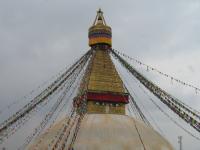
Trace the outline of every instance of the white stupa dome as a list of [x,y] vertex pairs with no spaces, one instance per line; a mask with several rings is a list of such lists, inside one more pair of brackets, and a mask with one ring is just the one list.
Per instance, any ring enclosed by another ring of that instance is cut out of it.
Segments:
[[[142,122],[125,115],[103,114],[87,114],[83,119],[75,142],[73,146],[74,150],[144,150],[144,146],[146,150],[173,150],[172,146],[158,133],[152,128],[147,126]],[[44,149],[42,150],[48,149],[48,146],[57,132],[62,126],[62,124],[67,120],[63,120],[58,123],[47,131],[47,132],[42,135],[35,140],[34,143],[29,146],[29,149],[35,149],[36,146],[38,150],[39,149]]]

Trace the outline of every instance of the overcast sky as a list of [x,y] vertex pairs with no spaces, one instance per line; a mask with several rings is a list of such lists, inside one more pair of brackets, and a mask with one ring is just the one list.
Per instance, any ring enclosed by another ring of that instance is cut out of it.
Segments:
[[[107,0],[46,0],[0,0],[0,103],[1,101],[0,109],[24,95],[54,75],[65,67],[70,65],[76,59],[89,49],[87,36],[89,26],[91,26],[96,14],[96,10],[101,6],[107,23],[112,27],[113,35],[113,48],[125,53],[137,59],[177,78],[194,85],[200,88],[200,5],[200,0],[128,0],[121,1]],[[194,108],[200,110],[199,94],[196,95],[193,90],[180,86],[173,85],[167,80],[162,80],[155,77],[153,79],[164,88],[175,95]],[[199,150],[200,142],[186,136],[185,139],[185,149]],[[168,140],[177,148],[176,141]]]

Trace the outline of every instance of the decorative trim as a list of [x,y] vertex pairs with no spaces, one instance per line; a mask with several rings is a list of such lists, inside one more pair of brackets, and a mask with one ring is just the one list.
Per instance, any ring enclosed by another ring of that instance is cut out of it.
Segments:
[[110,93],[111,92],[107,93],[99,93],[91,92],[87,92],[87,99],[90,101],[94,101],[105,102],[109,102],[122,103],[126,103],[126,104],[130,102],[128,100],[129,96],[129,95],[125,93],[124,94],[120,94]]

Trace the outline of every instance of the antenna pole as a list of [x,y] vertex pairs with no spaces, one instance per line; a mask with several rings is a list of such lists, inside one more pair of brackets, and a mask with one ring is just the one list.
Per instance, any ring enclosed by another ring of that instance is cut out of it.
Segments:
[[178,136],[178,141],[180,148],[180,150],[182,150],[182,136]]

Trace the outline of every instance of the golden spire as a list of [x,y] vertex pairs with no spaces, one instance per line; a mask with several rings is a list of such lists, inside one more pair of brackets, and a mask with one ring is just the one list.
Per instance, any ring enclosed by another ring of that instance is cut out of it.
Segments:
[[106,22],[104,18],[103,13],[101,10],[101,8],[99,8],[99,11],[98,9],[97,14],[93,24],[93,26],[96,25],[101,25],[99,24],[104,25],[106,26]]

